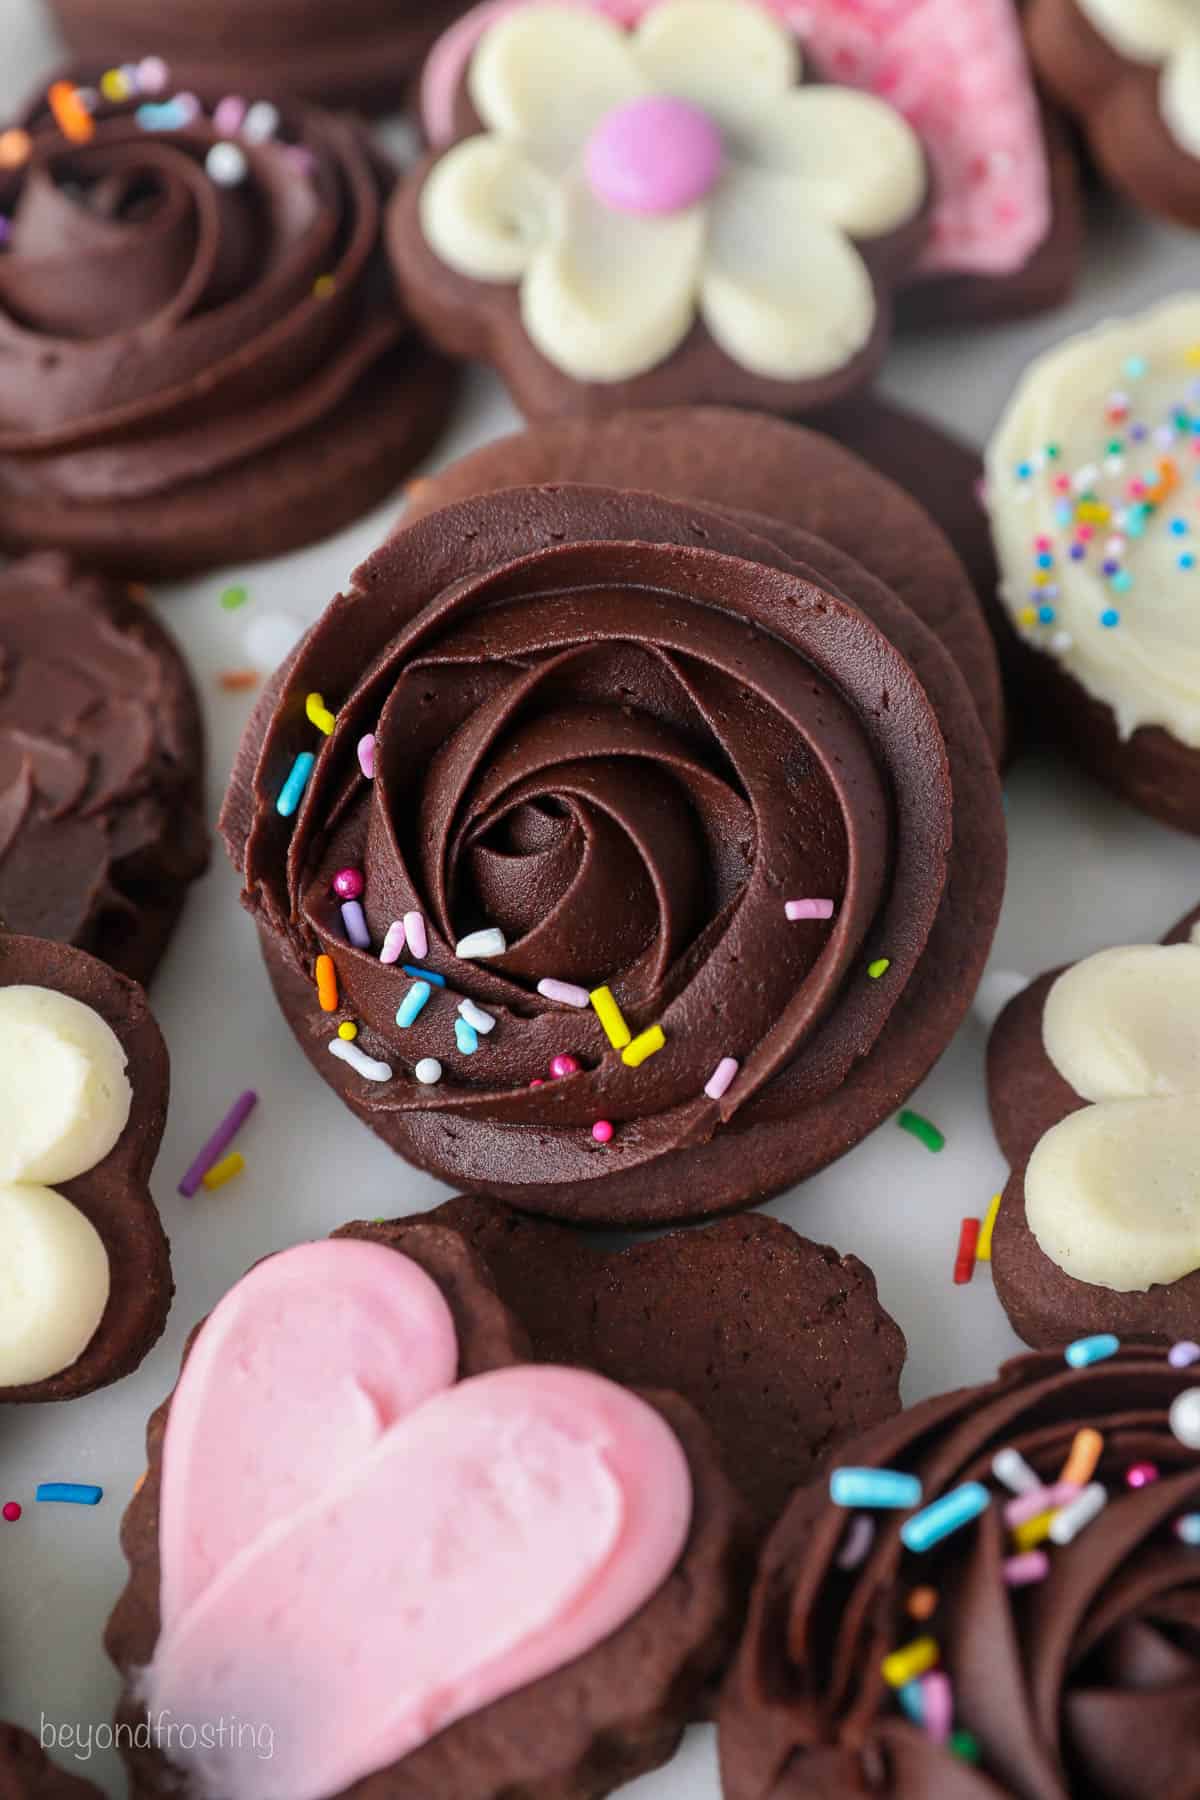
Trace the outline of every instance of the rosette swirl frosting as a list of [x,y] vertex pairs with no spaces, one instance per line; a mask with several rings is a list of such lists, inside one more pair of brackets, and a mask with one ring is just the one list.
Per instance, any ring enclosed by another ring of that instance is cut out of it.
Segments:
[[[451,1179],[552,1211],[635,1220],[717,1211],[776,1190],[847,1149],[920,1078],[958,1021],[989,939],[1000,878],[979,848],[996,828],[994,775],[977,715],[951,659],[904,605],[840,551],[801,532],[604,489],[525,489],[454,505],[401,531],[358,572],[266,694],[240,752],[224,820],[286,1012],[317,1065],[394,1148]],[[358,1026],[357,1046],[389,1071],[373,1081],[325,1054],[335,1021],[321,1017],[311,980],[317,955],[333,959],[343,1019]],[[634,1039],[659,1026],[662,1047],[632,1066],[593,1009],[539,991],[546,978],[586,992],[608,987]],[[409,1020],[411,975],[379,960],[390,925],[420,912],[429,949],[404,961],[435,971],[425,1003]],[[348,944],[334,875],[361,869],[368,947]],[[296,819],[280,817],[276,800],[297,756],[320,751]],[[503,934],[503,955],[467,961],[455,947],[481,928]],[[789,921],[784,903],[797,897],[829,900],[833,916]],[[463,1049],[459,1009],[464,997],[492,1017]],[[305,713],[312,692],[337,714],[322,740]],[[723,1094],[705,1092],[725,1058],[739,1065]],[[362,774],[357,747],[374,734],[373,779]],[[441,1079],[413,1078],[424,1059],[436,1059]],[[607,1143],[592,1137],[597,1120],[615,1128]]]
[[[142,573],[285,549],[333,528],[395,486],[398,458],[425,448],[430,372],[388,294],[379,248],[381,208],[393,179],[354,123],[309,110],[261,112],[258,119],[276,122],[270,136],[241,134],[199,110],[194,96],[79,105],[64,82],[57,111],[39,102],[9,139],[8,167],[0,168],[0,211],[8,219],[0,267],[0,542],[63,544]],[[65,103],[73,135],[60,128]]]
[[[747,1631],[720,1707],[722,1776],[729,1800],[873,1794],[925,1800],[1192,1800],[1200,1782],[1200,1556],[1193,1529],[1200,1524],[1200,1455],[1196,1435],[1196,1368],[1172,1366],[1164,1350],[1133,1346],[1092,1367],[1073,1369],[1051,1351],[1007,1363],[995,1381],[921,1403],[841,1451],[843,1465],[917,1475],[925,1506],[966,1483],[984,1483],[992,1496],[985,1512],[920,1556],[904,1548],[899,1534],[910,1513],[879,1511],[866,1554],[848,1552],[855,1516],[832,1502],[825,1483],[800,1492],[769,1542],[760,1568]],[[1023,1585],[1006,1585],[1005,1564],[1015,1554],[1003,1512],[1014,1496],[991,1473],[996,1454],[1017,1452],[1034,1476],[1053,1486],[1080,1443],[1081,1431],[1102,1439],[1098,1462],[1087,1479],[1107,1500],[1068,1542],[1042,1541],[1048,1570]],[[923,1634],[933,1639],[952,1694],[953,1735],[906,1717],[883,1673],[884,1658]],[[921,1588],[935,1595],[917,1623],[908,1603]]]

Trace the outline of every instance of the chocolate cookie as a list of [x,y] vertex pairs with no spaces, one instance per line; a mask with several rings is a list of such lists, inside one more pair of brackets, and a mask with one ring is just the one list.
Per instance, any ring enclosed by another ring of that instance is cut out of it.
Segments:
[[52,939],[87,951],[139,982],[149,982],[163,955],[191,884],[207,867],[208,843],[203,794],[203,728],[198,699],[181,653],[152,612],[124,588],[75,568],[62,555],[42,552],[0,571],[0,929]]
[[99,1800],[99,1790],[90,1782],[63,1769],[50,1761],[33,1736],[13,1725],[0,1723],[0,1800]]
[[0,933],[0,1047],[3,1051],[0,1114],[0,1402],[70,1400],[109,1384],[135,1369],[163,1331],[172,1295],[169,1249],[148,1185],[166,1117],[169,1082],[167,1051],[140,987],[82,952],[43,940]]
[[[747,1503],[757,1539],[766,1536],[793,1490],[821,1471],[839,1444],[899,1410],[899,1380],[906,1349],[903,1333],[878,1301],[874,1275],[860,1260],[802,1238],[777,1219],[753,1214],[697,1230],[676,1232],[618,1251],[602,1251],[571,1229],[527,1217],[491,1200],[459,1196],[424,1216],[460,1231],[484,1261],[503,1299],[528,1331],[537,1360],[586,1367],[626,1386],[662,1385],[683,1396],[711,1428],[727,1470]],[[355,1227],[372,1237],[392,1227]]]
[[[921,141],[897,111],[873,94],[832,84],[803,83],[802,56],[790,26],[753,0],[652,0],[632,27],[597,9],[564,5],[504,7],[486,18],[447,103],[451,137],[405,183],[390,210],[388,233],[394,276],[405,303],[433,341],[453,355],[494,362],[527,416],[602,415],[633,406],[715,402],[792,415],[817,409],[865,386],[887,351],[892,291],[910,272],[928,235],[933,190]],[[812,167],[837,172],[812,180]]]
[[1030,0],[1026,15],[1031,54],[1049,91],[1083,128],[1089,148],[1111,184],[1146,209],[1188,227],[1200,226],[1200,24],[1189,0]]
[[[441,1225],[417,1224],[287,1250],[252,1269],[191,1339],[176,1392],[149,1423],[149,1473],[123,1524],[131,1580],[108,1625],[107,1648],[128,1682],[120,1721],[176,1720],[174,1742],[129,1755],[134,1794],[171,1794],[188,1777],[233,1800],[283,1791],[313,1800],[344,1793],[409,1800],[452,1794],[459,1800],[590,1800],[667,1759],[709,1679],[722,1666],[738,1624],[739,1523],[737,1505],[698,1418],[673,1394],[635,1395],[588,1373],[526,1364],[524,1338],[461,1235]],[[203,1722],[244,1720],[245,1741],[204,1742]],[[270,1590],[279,1601],[264,1625],[263,1600]],[[195,1722],[198,1740],[189,1745],[177,1728]]]
[[431,41],[459,10],[455,0],[403,0],[342,0],[334,7],[325,0],[174,0],[165,8],[153,0],[46,0],[69,47],[82,62],[103,69],[151,44],[169,63],[172,84],[181,90],[200,89],[220,94],[280,92],[334,107],[380,112],[397,111]]
[[761,1562],[747,1629],[721,1699],[721,1779],[726,1800],[845,1800],[873,1792],[903,1800],[1190,1800],[1200,1768],[1200,1667],[1195,1546],[1200,1530],[1200,1397],[1195,1368],[1172,1367],[1162,1351],[1128,1345],[1093,1367],[1073,1368],[1051,1353],[1014,1359],[993,1382],[925,1401],[843,1450],[836,1504],[826,1483],[799,1492],[775,1531]]
[[1188,502],[1197,421],[1196,369],[1200,346],[1200,299],[1185,294],[1133,320],[1105,323],[1048,351],[1028,368],[988,448],[986,495],[999,566],[1001,607],[1017,704],[1032,732],[1053,738],[1071,758],[1142,811],[1184,830],[1200,834],[1200,611],[1196,603],[1200,558]]
[[[984,617],[949,547],[930,521],[936,521],[964,562],[978,595],[994,605],[997,573],[987,521],[977,494],[983,466],[977,454],[922,418],[874,399],[857,401],[821,418],[821,433],[760,415],[713,407],[636,412],[596,421],[553,420],[484,446],[414,486],[404,523],[456,501],[518,485],[596,483],[753,515],[812,533],[845,552],[896,593],[950,650],[966,681],[998,758],[1005,743],[1004,704],[996,658]],[[827,434],[858,454],[844,456]]]
[[310,108],[206,99],[212,115],[191,95],[117,75],[123,98],[80,99],[82,75],[55,82],[8,134],[0,177],[0,211],[9,219],[0,271],[0,351],[6,372],[0,407],[0,546],[57,546],[122,575],[173,576],[227,562],[272,556],[327,536],[381,500],[432,444],[447,417],[453,379],[446,365],[420,345],[387,292],[381,241],[381,214],[395,177],[357,125]]
[[[305,1053],[356,1112],[406,1157],[454,1184],[564,1218],[659,1224],[733,1209],[768,1197],[840,1156],[894,1109],[941,1053],[965,1011],[985,960],[1003,884],[1004,838],[993,757],[962,675],[938,640],[889,588],[829,542],[788,526],[606,489],[553,486],[465,500],[405,527],[364,565],[264,694],[239,752],[222,822],[279,998]],[[347,1047],[338,1020],[358,1029]]]
[[[988,1047],[988,1086],[994,1128],[1012,1168],[997,1220],[992,1254],[996,1290],[1018,1335],[1037,1346],[1060,1343],[1100,1330],[1169,1340],[1200,1337],[1200,1258],[1188,1252],[1187,1232],[1195,1243],[1193,1194],[1200,1155],[1195,1096],[1200,1095],[1200,1048],[1194,1039],[1196,998],[1200,991],[1200,907],[1167,934],[1170,955],[1143,947],[1108,951],[1075,966],[1066,982],[1060,969],[1038,978],[999,1016]],[[1173,1143],[1180,1159],[1176,1175],[1156,1162]]]

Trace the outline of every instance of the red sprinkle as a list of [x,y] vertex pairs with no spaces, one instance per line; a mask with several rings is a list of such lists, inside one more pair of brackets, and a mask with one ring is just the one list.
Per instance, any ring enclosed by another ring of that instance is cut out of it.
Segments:
[[592,1126],[592,1135],[595,1141],[602,1144],[610,1142],[614,1135],[614,1126],[608,1120],[599,1120]]
[[0,1510],[5,1521],[11,1523],[17,1522],[22,1516],[22,1507],[16,1501],[9,1501]]
[[982,1221],[978,1218],[967,1217],[962,1220],[953,1276],[954,1283],[960,1285],[968,1283],[972,1280],[976,1261],[976,1252]]

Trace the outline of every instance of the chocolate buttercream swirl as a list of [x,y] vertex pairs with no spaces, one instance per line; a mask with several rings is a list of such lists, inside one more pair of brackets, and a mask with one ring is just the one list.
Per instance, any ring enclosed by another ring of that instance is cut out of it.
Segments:
[[[316,954],[330,954],[362,1049],[393,1067],[393,1080],[372,1084],[338,1064],[338,1087],[398,1149],[458,1180],[519,1190],[530,1205],[622,1174],[636,1185],[630,1217],[715,1209],[778,1185],[792,1170],[746,1141],[739,1167],[710,1192],[668,1192],[670,1155],[758,1125],[801,1126],[871,1053],[919,968],[946,895],[953,831],[950,771],[936,708],[888,628],[944,687],[958,678],[934,641],[895,598],[827,544],[791,533],[805,563],[719,515],[601,489],[527,490],[456,505],[401,532],[358,572],[352,592],[334,602],[266,698],[242,747],[225,823],[264,934],[306,985],[283,1000],[322,1068],[333,1072],[310,981]],[[411,977],[378,959],[389,925],[415,909],[427,921],[429,966],[445,979],[407,1029],[395,1021]],[[611,989],[633,1036],[659,1024],[665,1045],[635,1068],[610,1043],[596,1013],[540,994],[542,979]],[[371,949],[349,946],[331,878],[347,865],[363,869]],[[280,818],[274,803],[297,753],[320,748],[319,762],[296,822]],[[464,994],[496,1017],[468,1054],[456,1040],[456,1008]],[[505,954],[482,962],[457,958],[457,942],[488,926],[504,932]],[[833,918],[789,922],[784,904],[795,897],[831,900]],[[338,714],[332,736],[322,741],[304,715],[313,690]],[[704,1093],[717,1063],[732,1056],[740,1068],[721,1099]],[[376,735],[374,780],[363,778],[355,752],[364,733]],[[443,1066],[435,1087],[414,1080],[414,1064],[432,1056]],[[617,1127],[606,1151],[590,1135],[597,1119]],[[555,1056],[574,1057],[578,1071],[549,1081]],[[815,1137],[802,1153],[825,1160],[838,1151]],[[874,620],[842,595],[870,593]],[[919,1055],[924,1023],[915,1017],[909,1053]],[[979,729],[968,700],[962,729]]]
[[[988,1484],[993,1501],[982,1515],[919,1556],[904,1549],[899,1536],[906,1513],[877,1512],[871,1549],[852,1569],[840,1565],[853,1515],[832,1503],[825,1484],[801,1491],[771,1538],[760,1567],[747,1634],[723,1696],[720,1730],[724,1792],[733,1800],[875,1795],[911,1800],[1192,1800],[1200,1790],[1200,1551],[1176,1535],[1175,1522],[1200,1508],[1200,1453],[1176,1436],[1169,1418],[1172,1401],[1196,1384],[1196,1370],[1170,1366],[1164,1349],[1132,1346],[1089,1368],[1071,1370],[1057,1351],[1025,1356],[1006,1364],[994,1382],[926,1401],[842,1449],[842,1466],[897,1469],[919,1476],[926,1506],[967,1481]],[[1013,1497],[990,1473],[997,1452],[1015,1448],[1045,1485],[1056,1484],[1079,1431],[1086,1426],[1104,1440],[1093,1481],[1108,1490],[1105,1507],[1067,1544],[1044,1543],[1049,1573],[1027,1586],[1006,1586],[1002,1565],[1015,1552],[1002,1510]],[[952,1689],[954,1726],[974,1739],[975,1761],[905,1717],[881,1670],[884,1657],[923,1634],[933,1636]],[[920,1585],[936,1590],[936,1611],[922,1624],[908,1614],[908,1597]],[[1138,1464],[1154,1465],[1146,1486],[1131,1486],[1126,1474]]]
[[207,477],[277,448],[326,420],[403,335],[404,325],[389,298],[379,250],[380,212],[391,180],[355,123],[312,111],[283,111],[278,130],[263,142],[240,137],[221,148],[241,158],[242,174],[232,182],[212,179],[205,162],[223,135],[203,111],[185,124],[140,124],[139,120],[178,118],[180,102],[100,102],[87,141],[68,141],[44,103],[26,117],[32,152],[21,168],[0,172],[0,210],[10,221],[0,252],[0,494],[82,503],[143,499]]

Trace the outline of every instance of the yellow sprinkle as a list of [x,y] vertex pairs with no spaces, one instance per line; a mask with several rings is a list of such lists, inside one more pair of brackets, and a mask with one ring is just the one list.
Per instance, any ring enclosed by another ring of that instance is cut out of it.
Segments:
[[641,1033],[622,1050],[622,1060],[627,1066],[635,1068],[664,1047],[665,1035],[660,1025],[656,1024]]
[[1053,572],[1047,571],[1039,571],[1034,578],[1034,585],[1040,588],[1050,585],[1054,578]]
[[333,731],[335,723],[335,715],[326,708],[321,694],[314,692],[309,694],[306,699],[306,715],[310,722],[325,735],[330,735]]
[[1092,501],[1081,501],[1076,508],[1076,519],[1082,522],[1101,524],[1109,522],[1112,516],[1110,507],[1104,503]]
[[631,1043],[632,1034],[609,987],[605,985],[593,990],[589,997],[594,1010],[613,1048],[622,1050]]
[[869,963],[867,973],[872,980],[879,980],[890,968],[890,958],[881,958]]
[[1073,1483],[1082,1487],[1090,1482],[1098,1464],[1103,1447],[1103,1436],[1092,1427],[1083,1427],[1076,1433],[1067,1459],[1058,1478],[1059,1483]]
[[1012,1534],[1016,1549],[1021,1552],[1033,1549],[1042,1543],[1047,1537],[1056,1511],[1052,1509],[1037,1515],[1014,1529]]
[[1200,343],[1189,347],[1185,354],[1185,359],[1188,364],[1193,367],[1200,367]]
[[1018,615],[1018,623],[1024,626],[1031,626],[1036,624],[1038,616],[1036,610],[1031,607],[1026,607],[1021,610]]
[[992,1253],[992,1237],[1002,1197],[999,1192],[992,1197],[982,1224],[977,1243],[976,1260],[990,1262]]
[[123,72],[116,67],[108,70],[101,76],[99,84],[100,91],[104,98],[112,102],[121,102],[128,98],[132,91],[131,84]]
[[882,1660],[882,1675],[889,1686],[899,1688],[929,1671],[939,1660],[938,1645],[932,1637],[926,1635],[913,1640],[906,1646],[891,1653]]
[[336,290],[336,282],[335,277],[329,274],[322,274],[315,279],[312,290],[314,298],[321,299],[326,298]]
[[213,1166],[202,1178],[204,1187],[209,1190],[217,1189],[241,1172],[245,1166],[245,1160],[241,1152],[233,1151]]
[[929,1620],[936,1609],[938,1601],[937,1590],[930,1586],[921,1586],[912,1590],[907,1598],[906,1609],[911,1617],[919,1621]]
[[353,1021],[343,1021],[338,1028],[338,1037],[345,1041],[352,1041],[358,1036],[358,1027]]

